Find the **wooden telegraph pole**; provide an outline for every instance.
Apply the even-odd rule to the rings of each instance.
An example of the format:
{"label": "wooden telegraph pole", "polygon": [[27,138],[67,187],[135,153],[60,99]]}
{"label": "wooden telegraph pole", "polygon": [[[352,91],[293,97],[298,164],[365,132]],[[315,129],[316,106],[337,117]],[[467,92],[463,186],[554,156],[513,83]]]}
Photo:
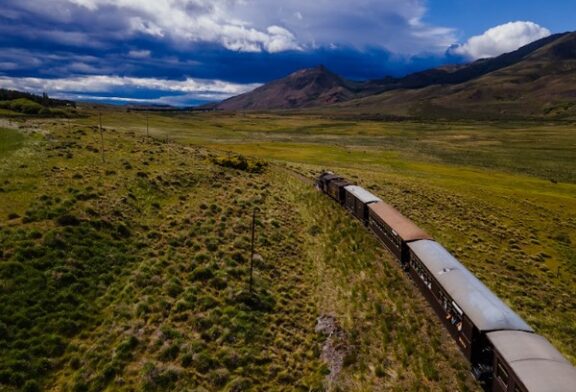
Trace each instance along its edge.
{"label": "wooden telegraph pole", "polygon": [[102,122],[102,115],[100,111],[99,113],[99,128],[101,143],[101,151],[102,163],[105,163],[104,141]]}
{"label": "wooden telegraph pole", "polygon": [[250,268],[249,291],[252,295],[253,291],[253,267],[255,252],[255,225],[256,211],[256,207],[253,211],[252,221],[251,236],[251,247]]}
{"label": "wooden telegraph pole", "polygon": [[146,134],[148,140],[149,138],[149,116],[147,111],[146,113]]}

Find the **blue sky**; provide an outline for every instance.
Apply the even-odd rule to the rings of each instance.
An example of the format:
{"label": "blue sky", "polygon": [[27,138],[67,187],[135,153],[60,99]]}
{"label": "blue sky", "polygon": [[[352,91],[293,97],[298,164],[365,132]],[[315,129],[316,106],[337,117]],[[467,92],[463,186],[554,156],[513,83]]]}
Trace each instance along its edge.
{"label": "blue sky", "polygon": [[322,64],[347,78],[360,80],[402,75],[447,63],[462,63],[507,52],[550,34],[574,30],[573,22],[576,6],[575,0],[504,0],[500,2],[491,0],[216,0],[3,0],[0,12],[0,87],[48,93],[56,97],[102,102],[192,105],[226,98],[249,90],[301,68]]}

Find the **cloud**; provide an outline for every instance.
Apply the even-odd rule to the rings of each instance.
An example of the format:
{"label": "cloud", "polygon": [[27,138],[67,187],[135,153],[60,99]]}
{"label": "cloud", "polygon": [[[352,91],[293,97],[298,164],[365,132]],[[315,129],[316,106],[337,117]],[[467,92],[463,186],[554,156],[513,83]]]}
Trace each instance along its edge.
{"label": "cloud", "polygon": [[50,0],[50,7],[42,6],[35,0],[4,0],[3,8],[11,10],[10,20],[18,20],[28,27],[20,31],[35,39],[49,39],[64,45],[74,46],[89,45],[102,50],[106,43],[122,43],[142,36],[181,46],[203,43],[214,43],[232,51],[255,53],[262,52],[275,53],[289,51],[313,50],[319,47],[350,47],[361,49],[376,47],[404,55],[410,55],[426,51],[442,51],[455,40],[453,29],[428,25],[422,21],[427,11],[426,0],[346,0],[284,0],[280,2],[268,0]]}
{"label": "cloud", "polygon": [[145,59],[150,57],[151,55],[151,51],[149,50],[130,50],[128,54],[129,57],[139,59]]}
{"label": "cloud", "polygon": [[[28,77],[0,77],[0,85],[5,88],[38,93],[47,91],[50,95],[73,99],[81,99],[88,96],[97,101],[95,93],[106,94],[113,94],[120,91],[125,94],[140,95],[142,91],[156,94],[167,93],[185,96],[189,100],[214,100],[223,99],[252,90],[260,86],[260,84],[241,84],[231,83],[219,80],[207,80],[197,79],[173,80],[150,78],[142,78],[111,76],[87,76],[66,78],[48,79]],[[127,101],[147,101],[146,99],[125,97]],[[185,101],[181,97],[180,101]]]}
{"label": "cloud", "polygon": [[356,80],[374,79],[388,75],[399,76],[440,64],[446,48],[456,40],[454,30],[425,23],[428,0],[281,0],[50,0],[50,6],[36,0],[3,0],[0,15],[0,87],[63,94],[73,99],[75,94],[85,97],[124,97],[128,99],[162,99],[167,100],[220,99],[247,91],[261,83],[282,77],[301,68],[324,64],[344,77]]}
{"label": "cloud", "polygon": [[552,33],[547,29],[529,21],[516,21],[497,26],[486,31],[484,34],[470,38],[465,44],[457,45],[450,49],[450,53],[463,56],[470,59],[475,59],[495,57],[501,54],[511,52],[534,41],[548,36]]}
{"label": "cloud", "polygon": [[353,48],[357,50],[366,50],[370,48],[378,48],[402,55],[412,55],[424,52],[442,52],[455,41],[455,30],[425,23],[424,19],[428,11],[425,0],[302,0],[282,0],[281,2],[265,0],[246,0],[249,6],[243,7],[238,5],[234,6],[234,13],[242,19],[247,20],[257,26],[269,22],[286,28],[294,34],[299,45],[306,49],[327,48]]}

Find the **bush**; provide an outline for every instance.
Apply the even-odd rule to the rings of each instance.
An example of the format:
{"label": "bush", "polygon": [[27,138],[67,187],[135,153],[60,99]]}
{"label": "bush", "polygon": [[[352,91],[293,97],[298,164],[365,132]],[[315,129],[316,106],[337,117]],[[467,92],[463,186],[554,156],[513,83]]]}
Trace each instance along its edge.
{"label": "bush", "polygon": [[144,391],[165,390],[169,390],[172,385],[178,380],[179,376],[175,370],[171,369],[161,369],[157,368],[154,364],[150,363],[146,363],[144,366],[142,371],[143,375],[142,380],[143,384],[142,386]]}
{"label": "bush", "polygon": [[41,389],[38,383],[34,380],[27,380],[22,389],[23,392],[39,392]]}
{"label": "bush", "polygon": [[139,342],[137,338],[135,336],[131,336],[125,340],[117,347],[116,351],[116,355],[119,359],[123,360],[127,360],[131,358],[131,352],[135,349]]}
{"label": "bush", "polygon": [[179,345],[175,344],[174,344],[167,347],[161,351],[159,355],[159,359],[163,361],[171,361],[177,359],[178,356],[180,351]]}
{"label": "bush", "polygon": [[266,168],[268,164],[265,162],[257,160],[249,159],[241,155],[234,156],[230,156],[224,157],[218,156],[213,158],[213,163],[220,166],[244,171],[252,173],[262,173]]}
{"label": "bush", "polygon": [[[35,102],[25,98],[21,98],[10,101],[1,102],[0,107],[6,108],[10,110],[27,114],[40,114],[44,110],[43,106]],[[50,113],[49,109],[47,113]]]}
{"label": "bush", "polygon": [[193,354],[189,353],[187,353],[183,355],[181,359],[181,363],[182,367],[186,368],[191,366],[193,362]]}
{"label": "bush", "polygon": [[230,383],[229,382],[226,389],[231,392],[240,392],[244,391],[249,390],[252,385],[252,383],[250,379],[243,377],[233,379]]}
{"label": "bush", "polygon": [[68,214],[66,214],[58,217],[56,221],[58,225],[63,226],[77,226],[80,224],[80,220],[76,217],[72,215]]}
{"label": "bush", "polygon": [[200,352],[194,355],[194,364],[196,369],[202,373],[205,373],[214,367],[216,363],[214,359],[205,351]]}
{"label": "bush", "polygon": [[214,277],[214,274],[212,270],[209,266],[200,266],[196,268],[192,272],[190,276],[191,280],[196,281],[206,281]]}

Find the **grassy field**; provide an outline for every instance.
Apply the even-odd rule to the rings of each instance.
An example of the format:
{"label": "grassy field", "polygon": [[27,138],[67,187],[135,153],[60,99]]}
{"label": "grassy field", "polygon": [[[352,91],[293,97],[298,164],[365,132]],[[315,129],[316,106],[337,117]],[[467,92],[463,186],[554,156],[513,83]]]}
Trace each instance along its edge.
{"label": "grassy field", "polygon": [[19,149],[23,144],[25,140],[25,136],[21,133],[16,130],[4,128],[0,128],[0,156],[6,156],[10,153]]}
{"label": "grassy field", "polygon": [[[209,144],[211,148],[240,153],[290,165],[312,175],[323,169],[330,169],[346,175],[379,194],[432,233],[545,336],[552,340],[561,351],[576,363],[576,321],[570,316],[576,302],[569,294],[576,287],[576,252],[573,248],[576,237],[576,133],[570,123],[520,122],[481,122],[440,123],[354,121],[332,120],[317,116],[300,117],[263,114],[219,114],[161,115],[150,121],[155,133],[187,143]],[[141,130],[141,116],[135,115],[126,127],[135,131]],[[116,118],[110,115],[110,124],[117,125]]]}
{"label": "grassy field", "polygon": [[[332,120],[328,118],[255,114],[150,114],[150,139],[145,138],[145,114],[104,109],[104,163],[94,111],[69,123],[56,120],[29,120],[22,128],[39,130],[23,138],[13,131],[0,133],[10,147],[0,151],[0,276],[0,389],[51,390],[323,390],[477,390],[463,358],[412,285],[368,232],[335,205],[292,174],[294,170],[310,177],[327,168],[342,174],[370,189],[425,228],[576,364],[576,299],[570,294],[576,289],[576,159],[576,134],[568,124],[524,123],[397,123]],[[321,359],[326,337],[314,331],[317,316],[333,316],[342,332],[342,369],[336,380],[326,381],[330,366]],[[219,166],[233,152],[270,163],[261,174]],[[251,213],[257,208],[255,295],[247,293]]]}

